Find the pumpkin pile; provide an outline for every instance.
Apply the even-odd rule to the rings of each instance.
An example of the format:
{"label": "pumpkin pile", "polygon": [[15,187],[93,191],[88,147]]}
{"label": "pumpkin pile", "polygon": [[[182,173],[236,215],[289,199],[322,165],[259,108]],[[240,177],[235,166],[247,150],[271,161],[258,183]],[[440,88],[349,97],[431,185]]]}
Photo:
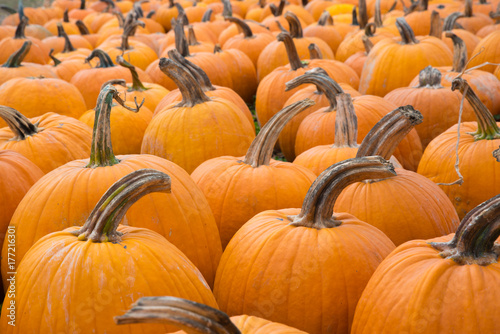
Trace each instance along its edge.
{"label": "pumpkin pile", "polygon": [[499,333],[500,283],[500,0],[334,0],[47,0],[29,8],[20,0],[16,9],[0,4],[0,332],[5,334],[86,333],[191,333],[226,334],[307,333],[314,334],[403,333],[484,334]]}

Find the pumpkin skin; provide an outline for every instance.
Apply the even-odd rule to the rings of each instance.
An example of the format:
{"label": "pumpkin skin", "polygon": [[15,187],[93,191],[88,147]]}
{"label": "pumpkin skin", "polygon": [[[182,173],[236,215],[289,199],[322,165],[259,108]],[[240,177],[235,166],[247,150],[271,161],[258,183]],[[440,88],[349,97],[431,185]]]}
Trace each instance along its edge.
{"label": "pumpkin skin", "polygon": [[[7,307],[10,303],[9,297],[5,300],[2,313],[2,333],[19,333],[60,332],[83,333],[92,328],[99,333],[131,333],[137,329],[114,325],[110,320],[138,298],[149,295],[168,294],[196,300],[217,307],[213,296],[200,273],[184,254],[158,234],[147,229],[121,226],[117,229],[124,233],[120,244],[79,241],[78,237],[67,232],[77,230],[74,227],[48,235],[37,242],[27,254],[17,269],[16,282],[16,309],[19,315],[15,327],[7,325]],[[140,329],[146,333],[157,333],[161,331],[169,331],[167,326],[147,325]],[[49,302],[50,318],[45,322],[42,318]],[[30,279],[36,278],[36,284]]]}
{"label": "pumpkin skin", "polygon": [[13,150],[22,154],[33,162],[45,173],[47,173],[56,168],[68,162],[76,159],[80,159],[90,154],[91,129],[85,124],[73,118],[53,113],[47,113],[41,116],[32,118],[29,121],[34,124],[38,124],[38,128],[43,130],[28,136],[23,140],[11,140],[15,135],[10,128],[0,128],[0,149],[6,149]]}
{"label": "pumpkin skin", "polygon": [[[500,31],[494,31],[484,38],[478,43],[473,51],[474,55],[478,54],[475,58],[470,60],[470,62],[468,65],[468,69],[482,64],[486,62],[494,63],[498,63],[500,60],[500,49],[499,45],[500,37]],[[485,65],[479,69],[492,73],[496,70],[496,66],[494,65]],[[484,49],[479,55],[478,53],[483,47]]]}

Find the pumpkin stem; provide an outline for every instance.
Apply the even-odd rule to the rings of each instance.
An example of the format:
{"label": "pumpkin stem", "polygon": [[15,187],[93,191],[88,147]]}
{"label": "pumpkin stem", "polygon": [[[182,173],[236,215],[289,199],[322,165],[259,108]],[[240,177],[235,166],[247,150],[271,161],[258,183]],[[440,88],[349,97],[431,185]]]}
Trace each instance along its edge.
{"label": "pumpkin stem", "polygon": [[364,32],[365,32],[364,36],[371,37],[373,37],[375,35],[377,27],[376,26],[374,23],[370,22],[371,23],[366,24],[364,28]]}
{"label": "pumpkin stem", "polygon": [[359,26],[359,23],[358,23],[356,7],[354,7],[352,11],[352,21],[351,25],[354,26]]}
{"label": "pumpkin stem", "polygon": [[373,44],[369,38],[369,37],[365,35],[361,35],[362,41],[367,55],[370,52],[374,45]]}
{"label": "pumpkin stem", "polygon": [[442,35],[442,28],[440,16],[438,12],[437,11],[433,11],[431,15],[431,24],[429,36],[432,36],[441,39]]}
{"label": "pumpkin stem", "polygon": [[20,67],[22,62],[30,50],[32,44],[31,40],[26,40],[23,44],[20,49],[13,53],[8,59],[1,67],[13,68],[17,68]]}
{"label": "pumpkin stem", "polygon": [[181,102],[176,106],[181,107],[191,107],[211,100],[203,91],[199,83],[195,79],[188,69],[171,59],[161,58],[159,64],[160,70],[172,79],[179,88],[183,98]]}
{"label": "pumpkin stem", "polygon": [[[121,29],[122,27],[123,29],[125,20],[122,13],[118,11],[113,11],[112,14],[115,15],[118,21],[118,24]],[[111,2],[114,6],[114,2],[111,0],[110,0],[110,4]]]}
{"label": "pumpkin stem", "polygon": [[402,43],[405,44],[416,44],[420,42],[416,39],[413,31],[404,18],[405,17],[398,17],[396,20],[396,25],[400,33],[402,39]]}
{"label": "pumpkin stem", "polygon": [[446,17],[444,21],[443,27],[443,31],[450,31],[453,29],[455,29],[457,24],[456,21],[459,18],[464,17],[464,14],[461,12],[454,12]]}
{"label": "pumpkin stem", "polygon": [[289,219],[293,222],[289,225],[320,229],[325,228],[332,228],[340,225],[343,223],[335,219],[333,210],[336,200],[342,191],[350,184],[368,179],[378,178],[386,178],[396,175],[393,165],[389,162],[382,158],[377,156],[367,157],[355,158],[342,161],[331,166],[321,173],[309,189],[304,200],[300,214],[296,216],[290,216]]}
{"label": "pumpkin stem", "polygon": [[104,51],[100,49],[94,49],[85,60],[86,62],[90,62],[93,58],[98,57],[99,61],[99,64],[95,67],[98,68],[103,68],[114,67],[115,65],[112,61],[109,55]]}
{"label": "pumpkin stem", "polygon": [[141,82],[138,74],[134,66],[128,62],[123,58],[124,57],[120,55],[118,56],[117,56],[116,60],[119,65],[124,67],[130,70],[132,77],[132,86],[127,90],[130,92],[134,91],[138,91],[140,92],[150,89],[146,87],[145,87],[142,82]]}
{"label": "pumpkin stem", "polygon": [[156,13],[156,11],[155,10],[151,10],[146,16],[146,18],[150,19],[154,18],[153,17]]}
{"label": "pumpkin stem", "polygon": [[119,325],[124,324],[151,323],[161,323],[173,325],[189,333],[212,334],[241,334],[240,330],[233,324],[228,315],[221,311],[203,304],[180,298],[168,296],[162,297],[143,297],[133,304],[131,309],[125,314],[114,318],[115,322]]}
{"label": "pumpkin stem", "polygon": [[193,46],[201,44],[197,39],[192,25],[189,25],[188,28],[188,44],[189,46]]}
{"label": "pumpkin stem", "polygon": [[221,1],[223,5],[223,10],[222,15],[225,19],[227,17],[231,17],[233,16],[233,12],[231,4],[229,0],[221,0]]}
{"label": "pumpkin stem", "polygon": [[92,168],[116,165],[119,161],[114,155],[111,141],[110,124],[110,119],[113,100],[114,99],[122,106],[131,111],[138,112],[144,101],[139,105],[136,104],[137,109],[133,109],[125,105],[125,102],[119,97],[117,89],[110,84],[107,84],[101,91],[98,97],[95,109],[95,117],[93,130],[93,134],[90,159],[87,168]]}
{"label": "pumpkin stem", "polygon": [[294,38],[303,38],[303,30],[300,22],[298,18],[293,12],[287,11],[284,15],[284,17],[287,21],[289,23],[290,31],[290,35]]}
{"label": "pumpkin stem", "polygon": [[204,92],[217,90],[215,89],[217,88],[213,86],[207,74],[203,70],[203,69],[188,60],[179,53],[176,49],[173,49],[168,51],[169,58],[180,64],[183,67],[188,70],[191,75],[195,78],[195,80],[201,87]]}
{"label": "pumpkin stem", "polygon": [[365,137],[359,147],[356,157],[371,156],[377,155],[389,160],[391,157],[394,151],[401,141],[413,128],[415,126],[423,122],[423,117],[421,113],[413,108],[413,107],[409,105],[407,106],[402,106],[394,110],[382,118],[369,132]]}
{"label": "pumpkin stem", "polygon": [[313,59],[323,59],[323,57],[321,51],[317,45],[313,43],[311,43],[308,47],[309,52],[310,56],[309,58],[312,60]]}
{"label": "pumpkin stem", "polygon": [[318,25],[323,26],[330,26],[334,24],[333,18],[332,17],[328,11],[324,10],[320,17],[319,16]]}
{"label": "pumpkin stem", "polygon": [[123,177],[112,185],[104,194],[96,205],[84,224],[81,229],[69,233],[78,236],[79,240],[84,241],[89,240],[93,242],[109,242],[116,243],[120,242],[123,234],[117,231],[118,225],[130,207],[136,202],[144,196],[153,192],[158,192],[171,193],[171,180],[169,176],[159,171],[152,169],[142,169],[133,172]]}
{"label": "pumpkin stem", "polygon": [[109,84],[114,86],[115,85],[119,85],[123,87],[126,87],[126,81],[123,79],[112,79],[107,81],[102,84],[100,90],[102,90]]}
{"label": "pumpkin stem", "polygon": [[0,10],[1,10],[9,14],[14,14],[18,12],[16,10],[12,8],[2,4],[1,6],[0,4]]}
{"label": "pumpkin stem", "polygon": [[76,51],[64,29],[63,25],[59,22],[58,24],[57,22],[58,37],[62,37],[63,38],[65,42],[63,51],[60,53],[67,53],[71,52]]}
{"label": "pumpkin stem", "polygon": [[81,0],[80,3],[80,8],[78,9],[82,10],[86,9],[86,0]]}
{"label": "pumpkin stem", "polygon": [[25,33],[25,29],[28,24],[28,19],[26,16],[22,16],[18,25],[15,32],[14,39],[26,39]]}
{"label": "pumpkin stem", "polygon": [[282,32],[277,36],[277,40],[284,43],[289,61],[292,70],[295,71],[301,68],[307,67],[307,65],[302,63],[299,56],[295,45],[292,36],[287,32]]}
{"label": "pumpkin stem", "polygon": [[184,9],[179,3],[175,3],[175,7],[176,7],[178,11],[177,22],[184,26],[187,25],[189,25],[189,21],[186,13]]}
{"label": "pumpkin stem", "polygon": [[500,235],[500,194],[480,204],[465,216],[457,230],[453,239],[446,243],[429,243],[436,249],[442,252],[439,254],[444,258],[451,259],[461,265],[468,265],[475,264],[485,266],[493,263],[497,263],[500,252],[500,248],[495,245],[495,241]]}
{"label": "pumpkin stem", "polygon": [[499,163],[500,161],[500,146],[499,149],[498,149],[494,151],[493,152],[493,156]]}
{"label": "pumpkin stem", "polygon": [[0,105],[0,118],[4,120],[7,124],[10,129],[15,135],[10,141],[18,141],[25,140],[27,137],[35,135],[39,132],[43,130],[43,128],[38,128],[38,124],[34,124],[27,118],[18,111],[12,108],[5,106]]}
{"label": "pumpkin stem", "polygon": [[54,49],[52,49],[54,48],[50,49],[49,53],[49,57],[53,60],[54,64],[55,68],[56,67],[60,64],[61,64],[61,60],[57,59],[53,54],[54,53]]}
{"label": "pumpkin stem", "polygon": [[243,33],[245,38],[251,38],[254,36],[252,31],[250,27],[247,23],[240,19],[235,17],[225,17],[225,20],[236,24],[238,27]]}
{"label": "pumpkin stem", "polygon": [[330,107],[327,111],[333,111],[336,109],[337,105],[336,95],[339,94],[344,93],[341,87],[333,79],[329,77],[325,70],[319,68],[315,68],[306,72],[302,75],[295,78],[286,83],[286,87],[285,92],[296,88],[304,84],[312,84],[316,85],[317,90],[325,95],[330,103]]}
{"label": "pumpkin stem", "polygon": [[455,72],[460,73],[466,68],[467,64],[467,49],[465,44],[462,39],[452,32],[450,31],[446,31],[445,36],[452,39],[454,51],[453,58],[453,62],[452,71]]}
{"label": "pumpkin stem", "polygon": [[282,15],[286,2],[286,0],[280,0],[278,7],[273,3],[272,2],[269,6],[272,13],[274,17],[277,17]]}
{"label": "pumpkin stem", "polygon": [[359,25],[361,29],[364,29],[365,27],[368,23],[368,15],[367,11],[366,0],[359,0],[358,3],[359,8],[358,12],[359,16]]}
{"label": "pumpkin stem", "polygon": [[90,32],[88,28],[82,20],[77,20],[75,23],[79,31],[82,36],[86,35],[90,35]]}
{"label": "pumpkin stem", "polygon": [[304,100],[296,102],[284,108],[270,119],[262,128],[250,146],[243,161],[244,163],[256,168],[263,165],[269,165],[272,155],[274,147],[282,130],[287,123],[300,112],[315,104],[314,100],[305,99]]}
{"label": "pumpkin stem", "polygon": [[376,0],[375,4],[374,19],[375,26],[378,28],[383,27],[383,23],[381,11],[381,0]]}
{"label": "pumpkin stem", "polygon": [[466,17],[472,17],[473,15],[473,1],[471,0],[465,0],[464,15]]}
{"label": "pumpkin stem", "polygon": [[349,94],[341,93],[336,96],[337,102],[337,106],[335,122],[335,138],[334,147],[358,147],[357,140],[357,118],[351,96]]}
{"label": "pumpkin stem", "polygon": [[500,138],[500,130],[493,116],[487,108],[478,97],[471,87],[469,86],[468,82],[461,77],[453,78],[451,90],[459,89],[462,94],[465,94],[465,97],[473,109],[477,119],[478,128],[476,132],[470,133],[476,141],[479,140],[491,140]]}
{"label": "pumpkin stem", "polygon": [[437,69],[429,65],[424,69],[420,71],[419,76],[419,83],[418,88],[430,88],[439,89],[444,87],[441,84],[441,80],[442,76],[441,72]]}
{"label": "pumpkin stem", "polygon": [[[179,51],[182,56],[186,57],[190,56],[189,49],[189,45],[185,34],[184,27],[182,23],[182,18],[177,19],[179,20],[172,19],[174,28],[175,42],[175,48]],[[175,25],[174,23],[175,20]]]}
{"label": "pumpkin stem", "polygon": [[211,17],[213,13],[213,12],[212,8],[208,8],[203,15],[202,18],[201,22],[209,22],[211,21]]}
{"label": "pumpkin stem", "polygon": [[134,35],[136,31],[138,26],[140,26],[143,28],[145,27],[145,23],[141,21],[135,20],[133,20],[133,21],[126,25],[123,32],[122,37],[121,50],[123,51],[130,50],[131,48],[129,44],[129,38]]}

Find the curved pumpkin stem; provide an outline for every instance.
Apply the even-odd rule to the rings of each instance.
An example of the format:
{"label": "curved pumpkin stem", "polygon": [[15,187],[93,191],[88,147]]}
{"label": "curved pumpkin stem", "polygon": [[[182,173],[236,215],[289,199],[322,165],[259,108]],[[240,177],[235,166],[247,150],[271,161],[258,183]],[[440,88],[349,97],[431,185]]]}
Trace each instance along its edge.
{"label": "curved pumpkin stem", "polygon": [[371,41],[368,36],[364,35],[360,37],[362,38],[362,40],[365,50],[366,54],[370,54],[369,53],[374,46],[372,42]]}
{"label": "curved pumpkin stem", "polygon": [[341,93],[336,96],[337,102],[337,108],[335,122],[335,138],[334,147],[358,147],[357,140],[357,118],[352,100],[350,94]]}
{"label": "curved pumpkin stem", "polygon": [[431,26],[429,36],[432,36],[441,39],[442,35],[442,27],[439,12],[435,11],[432,11],[431,16]]}
{"label": "curved pumpkin stem", "polygon": [[31,40],[26,40],[23,44],[20,49],[13,53],[8,59],[1,67],[11,68],[15,68],[20,67],[22,62],[30,50],[32,44]]}
{"label": "curved pumpkin stem", "polygon": [[212,17],[213,12],[212,8],[208,8],[203,15],[202,18],[201,22],[210,22]]}
{"label": "curved pumpkin stem", "polygon": [[303,30],[300,22],[297,16],[292,12],[289,11],[284,14],[284,18],[286,19],[289,24],[290,28],[290,35],[294,38],[303,38]]}
{"label": "curved pumpkin stem", "polygon": [[366,24],[364,28],[365,36],[369,37],[373,37],[374,36],[376,32],[376,28],[377,28],[375,24],[371,22],[367,24]]}
{"label": "curved pumpkin stem", "polygon": [[318,20],[318,25],[323,26],[329,26],[334,25],[334,22],[332,17],[328,11],[324,10]]}
{"label": "curved pumpkin stem", "polygon": [[365,137],[359,147],[356,157],[372,156],[377,155],[389,160],[394,151],[401,141],[411,130],[415,126],[423,122],[423,117],[419,111],[415,110],[412,106],[408,105],[397,108],[382,118],[370,131]]}
{"label": "curved pumpkin stem", "polygon": [[65,41],[64,46],[62,53],[67,53],[71,52],[76,51],[76,49],[72,44],[67,34],[64,29],[63,25],[61,23],[57,23],[58,37],[62,37],[64,40]]}
{"label": "curved pumpkin stem", "polygon": [[18,12],[14,9],[6,5],[2,5],[4,4],[0,5],[0,10],[1,10],[9,14],[14,14]]}
{"label": "curved pumpkin stem", "polygon": [[282,130],[287,123],[300,112],[315,104],[315,102],[309,99],[304,99],[304,100],[296,102],[284,108],[276,114],[267,122],[253,141],[247,152],[243,162],[255,168],[264,165],[269,165],[272,155],[274,147]]}
{"label": "curved pumpkin stem", "polygon": [[146,87],[145,87],[142,82],[141,82],[138,74],[134,66],[126,61],[123,57],[124,56],[118,55],[120,56],[117,56],[116,60],[119,65],[124,67],[130,70],[132,77],[132,86],[127,90],[130,92],[134,91],[138,91],[140,92],[150,89]]}
{"label": "curved pumpkin stem", "polygon": [[441,251],[440,255],[444,258],[452,259],[457,263],[461,265],[468,265],[475,264],[485,266],[493,263],[497,263],[500,253],[500,249],[494,244],[496,239],[500,236],[500,194],[481,204],[470,212],[462,221],[453,239],[447,243],[430,243],[434,248]]}
{"label": "curved pumpkin stem", "polygon": [[473,1],[471,0],[465,0],[464,15],[466,17],[473,17]]}
{"label": "curved pumpkin stem", "polygon": [[302,63],[298,54],[296,47],[290,34],[286,32],[282,32],[277,36],[277,40],[284,43],[289,61],[292,70],[295,71],[301,68],[307,67],[307,65]]}
{"label": "curved pumpkin stem", "polygon": [[420,42],[416,39],[413,31],[404,18],[405,17],[398,17],[396,20],[396,25],[400,33],[402,39],[402,43],[405,44],[416,44]]}
{"label": "curved pumpkin stem", "polygon": [[207,74],[203,70],[203,69],[188,60],[179,53],[176,49],[173,49],[168,51],[169,58],[180,64],[183,67],[195,78],[195,80],[201,87],[204,92],[217,90],[215,89],[217,88],[213,86]]}
{"label": "curved pumpkin stem", "polygon": [[99,60],[99,64],[94,68],[105,68],[114,67],[115,65],[112,61],[109,55],[104,51],[100,49],[94,49],[85,60],[86,62],[90,62],[93,58],[97,57]]}
{"label": "curved pumpkin stem", "polygon": [[159,171],[152,169],[142,169],[133,172],[123,177],[112,185],[104,194],[96,205],[84,224],[81,229],[69,233],[78,236],[78,239],[83,241],[88,240],[95,242],[110,242],[115,243],[120,242],[122,233],[117,231],[118,225],[130,207],[136,202],[144,196],[153,192],[159,192],[170,193],[171,189],[171,181],[169,176]]}
{"label": "curved pumpkin stem", "polygon": [[309,52],[311,61],[313,59],[323,59],[323,57],[321,51],[317,45],[313,43],[311,43],[308,47]]}
{"label": "curved pumpkin stem", "polygon": [[122,35],[122,41],[120,49],[123,51],[130,50],[131,48],[129,44],[129,38],[134,35],[137,29],[140,25],[143,29],[145,27],[145,23],[141,21],[135,20],[134,21],[124,27],[124,31]]}
{"label": "curved pumpkin stem", "polygon": [[243,33],[245,38],[251,38],[253,37],[253,33],[250,27],[247,23],[240,19],[235,17],[225,17],[225,20],[236,24]]}
{"label": "curved pumpkin stem", "polygon": [[419,84],[418,88],[432,88],[436,89],[443,88],[441,84],[441,80],[442,76],[441,72],[437,69],[429,65],[424,69],[420,71],[419,76]]}
{"label": "curved pumpkin stem", "polygon": [[455,72],[460,73],[466,68],[467,64],[467,49],[465,44],[462,39],[452,32],[448,30],[445,34],[446,37],[452,39],[454,51],[453,58],[453,62],[452,71]]}
{"label": "curved pumpkin stem", "polygon": [[365,27],[368,23],[368,16],[367,11],[366,0],[359,0],[358,3],[359,8],[358,12],[359,16],[359,25],[361,29],[364,29]]}
{"label": "curved pumpkin stem", "polygon": [[374,17],[374,22],[376,27],[378,28],[383,27],[383,23],[381,11],[381,0],[376,0],[375,4]]}
{"label": "curved pumpkin stem", "polygon": [[304,84],[312,84],[316,85],[317,90],[325,95],[330,103],[330,108],[326,111],[334,111],[337,105],[336,96],[338,94],[344,93],[340,85],[331,78],[328,75],[323,69],[319,68],[315,68],[308,71],[304,74],[293,79],[286,83],[286,87],[285,91],[288,91],[298,87]]}
{"label": "curved pumpkin stem", "polygon": [[123,79],[111,79],[102,84],[100,90],[102,91],[108,84],[111,85],[118,85],[124,87],[126,87],[126,81]]}
{"label": "curved pumpkin stem", "polygon": [[25,33],[25,29],[28,24],[28,19],[26,16],[22,16],[18,25],[15,32],[14,39],[26,39]]}
{"label": "curved pumpkin stem", "polygon": [[233,12],[231,4],[229,0],[221,0],[221,1],[223,5],[223,10],[222,15],[224,18],[227,17],[231,17],[233,16]]}
{"label": "curved pumpkin stem", "polygon": [[178,20],[172,19],[172,24],[174,28],[175,44],[175,48],[179,51],[182,56],[186,57],[190,56],[189,50],[189,46],[185,33],[183,24],[181,24],[181,22],[180,17]]}
{"label": "curved pumpkin stem", "polygon": [[71,22],[69,21],[68,8],[66,8],[63,13],[63,17],[62,20],[63,18],[62,22],[67,23]]}
{"label": "curved pumpkin stem", "polygon": [[27,137],[35,135],[44,129],[42,128],[38,128],[38,124],[34,124],[27,118],[18,111],[12,108],[5,106],[0,105],[0,118],[4,120],[15,136],[9,140],[18,141],[25,140]]}
{"label": "curved pumpkin stem", "polygon": [[77,20],[75,23],[79,31],[82,36],[86,35],[90,35],[90,32],[88,28],[82,20]]}
{"label": "curved pumpkin stem", "polygon": [[476,140],[491,140],[500,138],[500,130],[493,116],[487,108],[478,97],[471,87],[469,85],[467,81],[460,77],[453,79],[451,88],[453,91],[457,89],[463,94],[473,109],[477,119],[478,130],[474,133],[470,133],[474,138]]}
{"label": "curved pumpkin stem", "polygon": [[347,186],[353,183],[362,181],[366,179],[381,178],[385,178],[396,175],[393,165],[381,157],[364,157],[345,160],[331,166],[318,176],[310,188],[304,200],[300,215],[288,217],[293,222],[289,225],[306,227],[319,229],[324,228],[332,228],[341,225],[342,222],[335,219],[333,211],[336,199]]}
{"label": "curved pumpkin stem", "polygon": [[173,325],[189,333],[212,334],[241,334],[240,330],[233,324],[228,315],[221,311],[203,304],[184,299],[168,296],[163,297],[143,297],[138,300],[126,314],[114,318],[117,324],[158,323]]}
{"label": "curved pumpkin stem", "polygon": [[181,102],[176,106],[181,107],[192,107],[198,104],[210,101],[210,99],[203,91],[200,85],[190,73],[187,69],[171,59],[165,58],[161,58],[159,64],[160,70],[172,79],[179,88],[183,98]]}
{"label": "curved pumpkin stem", "polygon": [[113,99],[117,101],[122,107],[137,113],[144,102],[144,99],[140,105],[136,105],[136,110],[125,105],[125,102],[119,97],[117,89],[110,84],[108,84],[100,92],[95,109],[95,115],[91,152],[89,163],[86,167],[91,168],[116,165],[119,161],[114,155],[111,141],[110,120]]}
{"label": "curved pumpkin stem", "polygon": [[60,64],[61,64],[62,61],[57,58],[53,55],[54,51],[53,47],[49,52],[49,56],[52,60],[54,62],[54,66],[56,67]]}
{"label": "curved pumpkin stem", "polygon": [[352,14],[352,21],[351,25],[354,26],[359,26],[359,23],[357,17],[357,8],[355,7],[353,7]]}
{"label": "curved pumpkin stem", "polygon": [[449,31],[455,29],[457,24],[456,21],[459,18],[464,17],[464,14],[461,12],[454,12],[446,17],[444,21],[443,27],[443,31]]}

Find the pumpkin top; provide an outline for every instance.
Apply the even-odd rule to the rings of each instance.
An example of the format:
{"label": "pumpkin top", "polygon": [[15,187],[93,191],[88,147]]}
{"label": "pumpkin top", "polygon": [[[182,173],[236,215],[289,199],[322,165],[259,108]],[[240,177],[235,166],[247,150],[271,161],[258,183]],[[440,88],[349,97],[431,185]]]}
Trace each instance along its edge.
{"label": "pumpkin top", "polygon": [[462,93],[472,107],[477,119],[478,130],[471,134],[475,140],[492,140],[500,138],[500,130],[493,116],[487,108],[482,102],[470,86],[466,80],[465,80],[460,76],[453,79],[451,88],[453,91],[458,89]]}
{"label": "pumpkin top", "polygon": [[127,15],[127,19],[125,23],[123,33],[121,39],[122,39],[121,43],[120,50],[124,51],[132,49],[129,43],[129,38],[134,35],[137,29],[140,25],[143,29],[145,27],[145,23],[136,19],[137,14],[131,13],[131,14]]}
{"label": "pumpkin top", "polygon": [[221,311],[206,305],[180,298],[168,296],[162,297],[143,297],[138,300],[126,314],[114,318],[117,325],[126,324],[157,322],[165,323],[176,326],[190,333],[221,334],[241,334],[240,330],[233,324],[228,315]]}
{"label": "pumpkin top", "polygon": [[72,44],[67,34],[64,29],[64,28],[61,22],[57,23],[58,37],[62,37],[64,40],[65,41],[63,51],[60,53],[67,53],[71,52],[76,51],[76,49]]}
{"label": "pumpkin top", "polygon": [[25,16],[23,14],[21,18],[20,16],[20,21],[17,27],[15,32],[14,39],[26,39],[25,32],[26,27],[28,24],[28,18]]}
{"label": "pumpkin top", "polygon": [[330,26],[334,25],[333,19],[329,12],[325,10],[320,16],[318,20],[318,25],[323,26]]}
{"label": "pumpkin top", "polygon": [[323,59],[323,57],[321,51],[317,45],[313,43],[310,43],[308,47],[310,58],[308,58],[312,60],[315,59]]}
{"label": "pumpkin top", "polygon": [[289,23],[290,31],[290,35],[294,38],[303,38],[303,30],[300,22],[298,18],[293,12],[289,11],[287,11],[284,15],[284,17],[287,21]]}
{"label": "pumpkin top", "polygon": [[396,26],[401,36],[402,42],[403,45],[414,44],[418,44],[419,42],[415,37],[414,33],[413,31],[404,18],[405,17],[398,17],[396,20]]}
{"label": "pumpkin top", "polygon": [[38,128],[38,124],[34,124],[27,118],[18,111],[10,107],[0,105],[0,116],[7,124],[11,130],[15,135],[11,140],[14,141],[18,141],[25,140],[28,136],[33,136],[42,131],[43,131],[43,128]]}
{"label": "pumpkin top", "polygon": [[26,40],[23,44],[20,49],[13,53],[8,59],[1,67],[14,68],[20,67],[22,62],[30,50],[32,43],[30,40]]}
{"label": "pumpkin top", "polygon": [[439,254],[444,258],[453,260],[460,265],[469,265],[471,264],[486,265],[497,263],[500,252],[500,247],[495,246],[495,241],[500,235],[500,194],[481,204],[469,212],[464,218],[458,228],[452,240],[445,243],[430,243],[434,248],[442,252]]}
{"label": "pumpkin top", "polygon": [[343,190],[350,184],[370,178],[385,178],[396,175],[392,164],[379,156],[369,157],[356,158],[345,160],[331,166],[319,175],[310,188],[304,200],[301,212],[296,216],[290,216],[291,225],[318,229],[327,228],[332,228],[341,225],[342,221],[335,220],[333,210],[336,200]]}
{"label": "pumpkin top", "polygon": [[148,90],[150,88],[145,87],[141,81],[137,72],[134,66],[125,60],[122,55],[118,55],[116,59],[116,62],[121,66],[126,68],[130,70],[132,77],[132,83],[131,87],[129,87],[127,91],[129,92],[136,91],[140,92]]}
{"label": "pumpkin top", "polygon": [[264,165],[269,165],[275,144],[278,139],[279,135],[286,124],[296,115],[307,108],[315,104],[314,100],[305,99],[304,100],[296,102],[284,108],[272,117],[263,127],[252,143],[248,150],[243,162],[255,168]]}
{"label": "pumpkin top", "polygon": [[247,23],[240,19],[235,17],[225,17],[224,19],[227,21],[229,21],[236,24],[241,31],[243,32],[244,36],[246,39],[250,38],[254,38],[253,32],[252,31],[250,27]]}
{"label": "pumpkin top", "polygon": [[182,23],[182,16],[180,14],[176,22],[175,19],[172,19],[172,24],[174,28],[175,45],[175,49],[179,51],[179,52],[182,56],[186,57],[190,56],[189,47],[189,46],[184,30],[184,26]]}
{"label": "pumpkin top", "polygon": [[153,192],[161,192],[170,193],[171,187],[171,180],[169,176],[159,171],[152,169],[142,169],[133,172],[123,177],[112,185],[101,198],[87,219],[84,225],[81,229],[69,232],[79,237],[78,239],[84,241],[89,240],[93,242],[109,242],[116,243],[121,241],[121,233],[117,231],[119,223],[126,213],[130,206],[146,195]]}
{"label": "pumpkin top", "polygon": [[90,32],[88,28],[82,20],[77,20],[75,23],[79,31],[82,36],[86,35],[90,35]]}
{"label": "pumpkin top", "polygon": [[442,76],[441,72],[437,69],[429,65],[424,69],[420,71],[419,76],[419,83],[418,88],[428,88],[439,89],[444,87],[441,84],[441,80]]}
{"label": "pumpkin top", "polygon": [[451,71],[454,72],[460,73],[466,68],[467,64],[467,49],[465,44],[463,40],[451,31],[447,31],[444,35],[448,38],[451,38],[453,43],[453,62]]}
{"label": "pumpkin top", "polygon": [[464,14],[461,12],[456,12],[449,14],[445,19],[443,25],[443,30],[446,31],[451,31],[451,30],[456,28],[457,25],[460,25],[455,21],[459,18],[464,17]]}
{"label": "pumpkin top", "polygon": [[335,120],[335,141],[333,147],[358,147],[357,140],[357,118],[351,96],[349,94],[341,93],[336,96],[337,102],[337,110]]}
{"label": "pumpkin top", "polygon": [[432,11],[431,16],[431,24],[429,36],[432,36],[441,39],[442,35],[442,26],[440,17],[439,12],[435,11]]}
{"label": "pumpkin top", "polygon": [[284,43],[289,61],[291,69],[295,71],[301,68],[307,67],[307,64],[302,63],[299,56],[291,34],[287,32],[281,32],[281,33],[277,35],[277,40]]}
{"label": "pumpkin top", "polygon": [[90,62],[93,58],[97,57],[99,60],[99,64],[94,68],[105,68],[114,67],[115,65],[112,61],[110,56],[104,51],[100,49],[94,49],[85,60],[86,62]]}
{"label": "pumpkin top", "polygon": [[189,71],[190,74],[194,77],[196,81],[201,87],[204,92],[209,91],[213,91],[217,89],[211,82],[207,74],[202,68],[186,59],[177,49],[173,49],[168,51],[169,58],[180,64],[184,68]]}

